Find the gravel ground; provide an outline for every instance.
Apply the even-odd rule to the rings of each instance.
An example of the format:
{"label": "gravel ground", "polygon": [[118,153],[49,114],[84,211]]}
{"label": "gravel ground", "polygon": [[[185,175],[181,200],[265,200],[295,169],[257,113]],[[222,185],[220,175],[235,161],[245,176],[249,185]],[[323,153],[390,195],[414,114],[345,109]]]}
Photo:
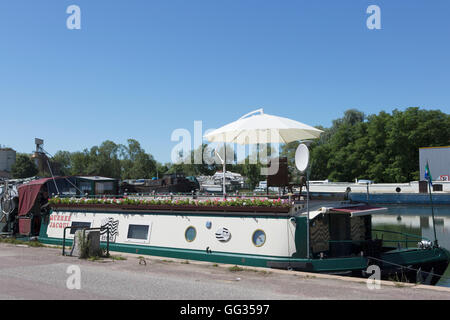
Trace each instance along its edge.
{"label": "gravel ground", "polygon": [[[126,260],[101,259],[95,262],[61,255],[61,249],[53,248],[36,248],[0,243],[0,299],[5,300],[30,299],[48,300],[61,299],[74,300],[78,299],[89,300],[107,299],[134,300],[259,300],[350,299],[421,299],[450,299],[450,288],[404,285],[386,282],[382,282],[380,290],[369,290],[364,280],[351,278],[318,275],[299,272],[246,267],[238,271],[231,271],[229,266],[209,263],[145,256],[145,265],[138,255],[118,253],[111,253],[115,256],[123,256]],[[67,285],[74,276],[67,271],[70,266],[79,267],[81,289],[69,289]]]}

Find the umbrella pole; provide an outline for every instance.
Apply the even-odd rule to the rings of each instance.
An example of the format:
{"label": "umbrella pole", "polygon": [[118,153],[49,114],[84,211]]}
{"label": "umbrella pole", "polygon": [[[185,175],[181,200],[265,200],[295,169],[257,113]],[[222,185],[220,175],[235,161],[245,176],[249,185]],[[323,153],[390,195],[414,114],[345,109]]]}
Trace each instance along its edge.
{"label": "umbrella pole", "polygon": [[306,202],[307,212],[307,259],[311,258],[310,257],[310,232],[309,228],[310,222],[309,201],[309,171],[308,169],[306,173],[307,175],[307,179],[306,183],[307,189],[307,198]]}
{"label": "umbrella pole", "polygon": [[224,152],[223,169],[223,196],[225,200],[226,198],[226,143],[224,143]]}

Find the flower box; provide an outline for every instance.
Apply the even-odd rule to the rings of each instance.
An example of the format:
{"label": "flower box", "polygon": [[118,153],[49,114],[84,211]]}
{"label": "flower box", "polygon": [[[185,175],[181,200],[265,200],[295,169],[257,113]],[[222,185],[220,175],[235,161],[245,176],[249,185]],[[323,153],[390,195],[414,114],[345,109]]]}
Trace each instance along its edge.
{"label": "flower box", "polygon": [[224,205],[215,205],[211,206],[207,205],[180,205],[160,204],[156,205],[150,204],[143,204],[99,203],[54,203],[50,205],[53,209],[63,208],[96,209],[116,209],[125,211],[130,210],[144,210],[146,211],[151,210],[174,211],[201,211],[232,212],[261,212],[286,213],[290,211],[290,206],[240,206],[236,205],[232,206]]}

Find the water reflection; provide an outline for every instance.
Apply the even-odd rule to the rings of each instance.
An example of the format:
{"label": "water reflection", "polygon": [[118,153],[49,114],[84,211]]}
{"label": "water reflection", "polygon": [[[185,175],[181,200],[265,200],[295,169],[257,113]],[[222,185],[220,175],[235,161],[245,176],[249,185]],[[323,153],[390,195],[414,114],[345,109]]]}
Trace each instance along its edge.
{"label": "water reflection", "polygon": [[[434,241],[434,236],[432,215],[431,206],[387,206],[389,211],[379,214],[373,215],[372,222],[373,228],[401,232],[422,237],[429,240]],[[440,246],[450,250],[450,206],[434,206],[434,211],[436,230],[436,236]],[[409,247],[417,247],[417,242],[411,238],[409,242],[405,242],[405,237],[394,235],[390,235],[388,239],[384,236],[385,240],[393,240],[392,245],[406,246],[407,243]],[[450,269],[449,267],[443,275],[449,279],[441,279],[438,285],[450,287]]]}

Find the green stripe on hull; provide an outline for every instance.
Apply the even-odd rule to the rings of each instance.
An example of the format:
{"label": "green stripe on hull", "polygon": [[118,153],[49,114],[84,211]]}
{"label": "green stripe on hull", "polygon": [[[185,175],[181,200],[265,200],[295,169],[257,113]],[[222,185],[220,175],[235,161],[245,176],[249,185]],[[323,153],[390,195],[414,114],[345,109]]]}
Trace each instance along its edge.
{"label": "green stripe on hull", "polygon": [[[290,264],[307,263],[311,264],[310,272],[335,272],[353,270],[362,270],[367,268],[367,260],[363,257],[328,259],[320,260],[270,256],[266,256],[238,253],[216,252],[207,253],[206,251],[186,249],[124,244],[110,243],[110,250],[114,251],[145,255],[182,259],[204,261],[214,263],[232,264],[259,267],[270,267],[270,263],[278,263],[285,264],[286,268]],[[56,238],[40,237],[39,240],[43,243],[55,245],[62,245],[62,239]],[[66,239],[66,246],[72,245],[72,239]],[[102,243],[102,247],[106,248],[106,243]]]}
{"label": "green stripe on hull", "polygon": [[392,266],[388,263],[393,263],[399,265],[415,265],[424,263],[428,263],[440,261],[450,261],[450,254],[447,250],[440,248],[431,248],[433,249],[421,250],[414,250],[394,251],[385,253],[379,258],[387,262],[383,265],[387,267]]}

